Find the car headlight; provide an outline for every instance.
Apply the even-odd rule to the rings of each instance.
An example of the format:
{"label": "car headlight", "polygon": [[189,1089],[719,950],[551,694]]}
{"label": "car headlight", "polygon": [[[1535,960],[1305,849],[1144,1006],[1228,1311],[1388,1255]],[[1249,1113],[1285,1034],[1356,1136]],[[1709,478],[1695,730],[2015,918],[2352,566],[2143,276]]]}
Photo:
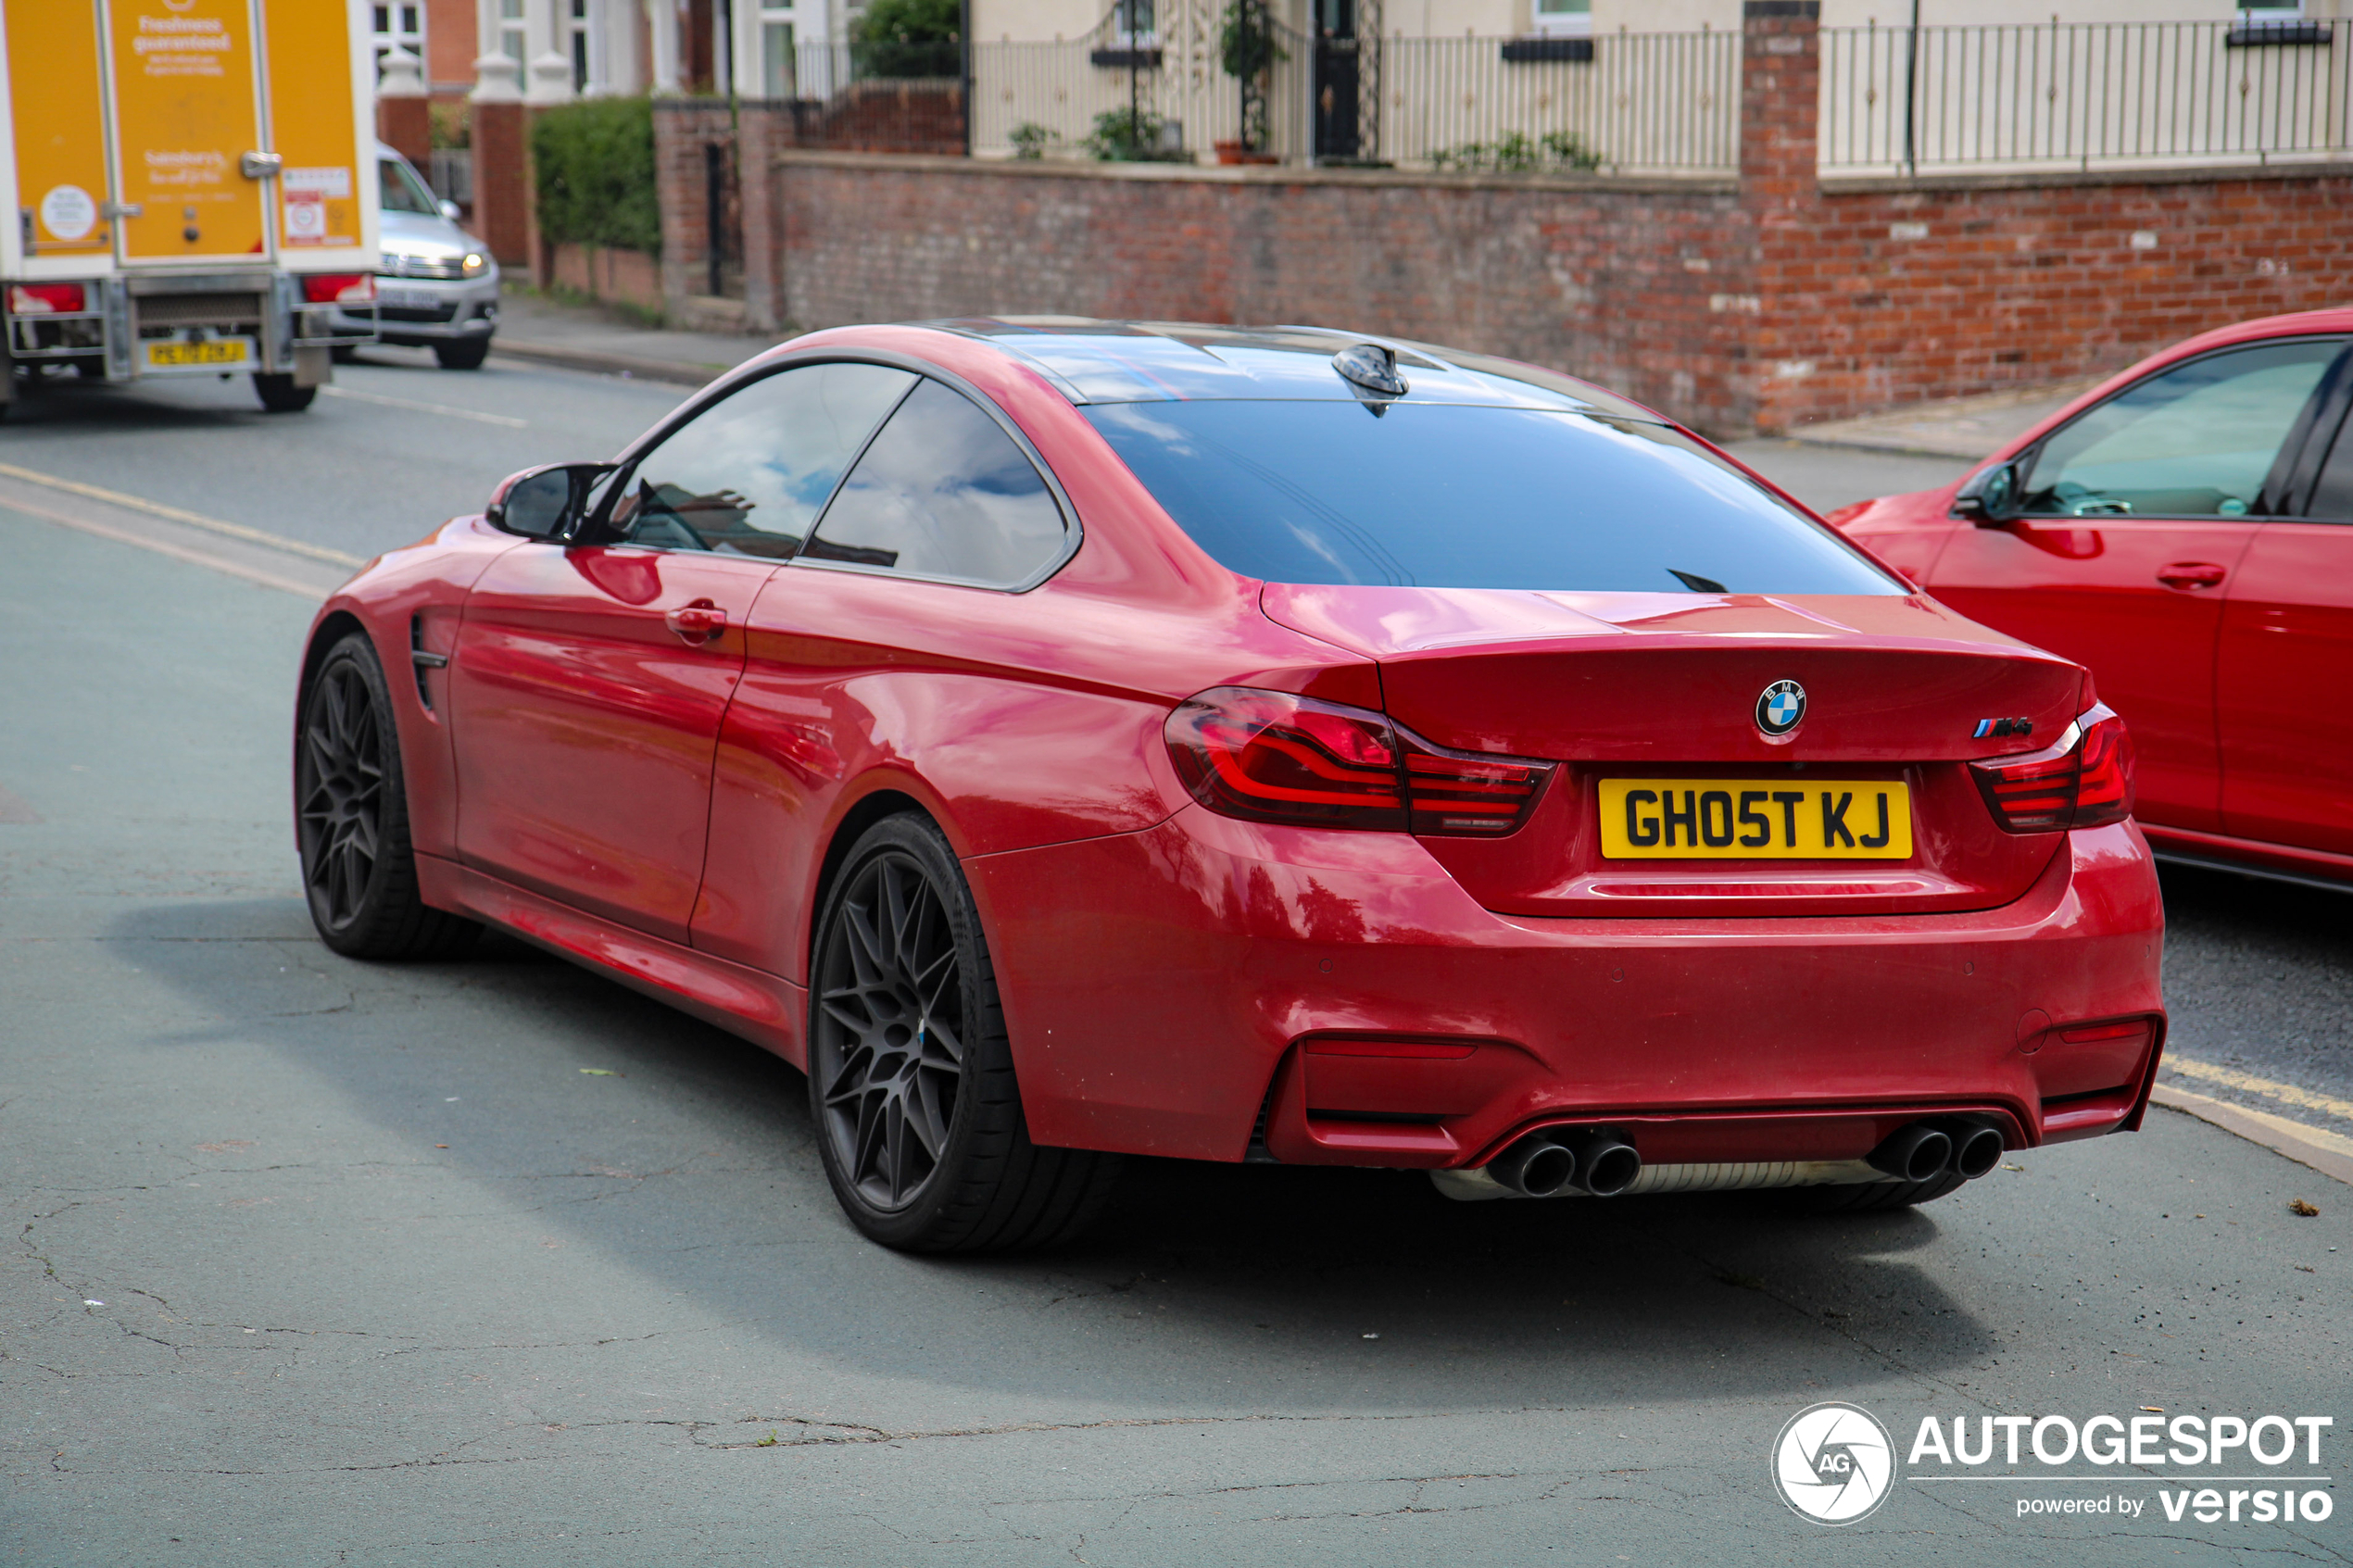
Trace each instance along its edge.
{"label": "car headlight", "polygon": [[480,276],[487,270],[489,263],[485,256],[478,252],[469,252],[464,257],[462,262],[462,275],[468,278]]}

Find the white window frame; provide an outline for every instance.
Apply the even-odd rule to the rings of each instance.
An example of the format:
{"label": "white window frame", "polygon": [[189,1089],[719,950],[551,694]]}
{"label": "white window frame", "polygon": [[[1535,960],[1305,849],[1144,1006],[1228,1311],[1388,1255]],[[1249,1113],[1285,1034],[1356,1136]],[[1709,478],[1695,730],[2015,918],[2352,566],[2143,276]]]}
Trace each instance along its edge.
{"label": "white window frame", "polygon": [[[401,47],[422,62],[425,57],[425,39],[429,19],[426,0],[385,0],[385,4],[374,5],[371,0],[370,15],[371,45],[378,59],[396,46]],[[374,29],[373,22],[375,10],[384,11],[390,26],[384,30]],[[400,26],[403,11],[413,13],[416,22],[414,30],[405,30]]]}

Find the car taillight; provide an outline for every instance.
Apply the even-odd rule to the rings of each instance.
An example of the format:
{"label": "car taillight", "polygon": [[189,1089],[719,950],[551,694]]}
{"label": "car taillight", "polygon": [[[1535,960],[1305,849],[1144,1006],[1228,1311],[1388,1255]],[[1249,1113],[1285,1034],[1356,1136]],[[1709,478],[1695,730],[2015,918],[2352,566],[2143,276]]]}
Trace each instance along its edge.
{"label": "car taillight", "polygon": [[375,281],[372,274],[305,274],[302,279],[305,302],[312,304],[369,304],[375,299]]}
{"label": "car taillight", "polygon": [[1403,731],[1380,713],[1279,692],[1222,686],[1181,703],[1167,720],[1164,734],[1177,770],[1193,797],[1214,811],[1246,820],[1301,825],[1489,836],[1510,833],[1519,825],[1551,770],[1551,764],[1446,750]]}
{"label": "car taillight", "polygon": [[9,312],[16,315],[79,313],[88,310],[86,286],[77,282],[15,284],[9,287]]}
{"label": "car taillight", "polygon": [[2081,714],[2055,746],[2025,757],[1971,764],[1973,775],[1997,822],[2012,833],[2041,833],[2097,826],[2125,820],[2133,806],[2133,746],[2125,724],[2112,710],[2100,704]]}

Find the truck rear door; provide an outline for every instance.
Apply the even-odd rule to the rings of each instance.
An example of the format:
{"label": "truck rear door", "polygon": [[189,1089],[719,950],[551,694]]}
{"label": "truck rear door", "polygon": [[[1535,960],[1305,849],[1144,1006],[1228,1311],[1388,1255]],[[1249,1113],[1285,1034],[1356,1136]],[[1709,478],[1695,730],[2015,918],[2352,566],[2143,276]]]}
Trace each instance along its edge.
{"label": "truck rear door", "polygon": [[130,209],[116,226],[118,256],[125,266],[197,261],[267,261],[275,256],[265,204],[267,164],[254,160],[265,151],[259,35],[250,0],[113,0],[103,7],[114,120],[113,157],[118,200]]}

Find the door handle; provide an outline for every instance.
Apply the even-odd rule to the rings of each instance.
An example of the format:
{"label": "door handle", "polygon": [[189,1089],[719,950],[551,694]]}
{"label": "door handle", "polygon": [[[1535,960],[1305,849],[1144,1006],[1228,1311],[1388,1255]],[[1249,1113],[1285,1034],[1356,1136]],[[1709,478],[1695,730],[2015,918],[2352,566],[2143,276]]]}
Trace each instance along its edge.
{"label": "door handle", "polygon": [[283,155],[276,152],[248,151],[242,154],[239,162],[240,172],[245,179],[257,181],[281,174],[283,165]]}
{"label": "door handle", "polygon": [[2176,562],[2161,567],[2157,573],[2158,581],[2168,587],[2186,591],[2210,587],[2220,584],[2226,576],[2226,570],[2220,565],[2199,562]]}
{"label": "door handle", "polygon": [[708,599],[699,599],[689,605],[671,609],[664,614],[665,623],[673,633],[690,645],[699,646],[715,640],[724,633],[727,623],[726,612]]}

